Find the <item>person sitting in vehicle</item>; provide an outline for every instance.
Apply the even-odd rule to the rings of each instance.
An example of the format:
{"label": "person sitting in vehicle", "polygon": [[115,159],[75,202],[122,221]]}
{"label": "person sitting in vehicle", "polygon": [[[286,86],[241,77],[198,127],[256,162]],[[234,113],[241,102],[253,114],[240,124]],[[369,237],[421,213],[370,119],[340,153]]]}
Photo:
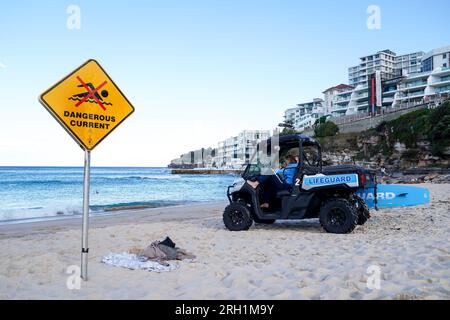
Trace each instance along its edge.
{"label": "person sitting in vehicle", "polygon": [[261,208],[265,209],[269,208],[270,200],[274,198],[277,192],[284,190],[290,190],[294,184],[295,175],[298,164],[298,155],[288,154],[285,160],[285,167],[277,170],[275,175],[263,176],[259,176],[256,181],[252,181],[248,180],[247,183],[255,189],[261,184],[264,186],[264,193]]}

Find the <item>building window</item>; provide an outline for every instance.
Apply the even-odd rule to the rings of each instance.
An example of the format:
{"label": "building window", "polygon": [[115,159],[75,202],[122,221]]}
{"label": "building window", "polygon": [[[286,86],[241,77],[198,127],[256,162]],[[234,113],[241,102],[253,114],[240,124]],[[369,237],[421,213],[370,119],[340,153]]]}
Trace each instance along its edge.
{"label": "building window", "polygon": [[443,59],[446,59],[447,57],[446,53],[443,54]]}
{"label": "building window", "polygon": [[426,72],[434,70],[433,69],[433,58],[431,57],[427,59],[422,61],[422,72]]}
{"label": "building window", "polygon": [[447,63],[444,63],[443,66],[445,68],[447,68]]}

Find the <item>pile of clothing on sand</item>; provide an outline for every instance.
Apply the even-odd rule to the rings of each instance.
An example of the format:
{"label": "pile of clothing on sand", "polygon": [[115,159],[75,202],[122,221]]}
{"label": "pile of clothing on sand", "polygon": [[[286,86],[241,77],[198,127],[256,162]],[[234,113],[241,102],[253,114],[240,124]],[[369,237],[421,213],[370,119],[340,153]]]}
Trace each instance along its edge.
{"label": "pile of clothing on sand", "polygon": [[128,252],[120,253],[110,253],[102,258],[101,262],[110,265],[135,270],[143,270],[157,272],[166,272],[178,269],[179,265],[176,263],[170,261],[183,260],[191,260],[196,259],[194,255],[180,248],[176,247],[175,243],[167,236],[166,239],[162,241],[156,241],[152,243],[144,249],[134,248]]}

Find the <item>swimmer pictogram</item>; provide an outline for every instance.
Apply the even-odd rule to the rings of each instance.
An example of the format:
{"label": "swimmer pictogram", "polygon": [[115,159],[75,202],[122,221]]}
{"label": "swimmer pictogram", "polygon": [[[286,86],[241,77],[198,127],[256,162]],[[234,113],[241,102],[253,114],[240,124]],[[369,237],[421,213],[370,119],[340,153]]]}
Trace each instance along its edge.
{"label": "swimmer pictogram", "polygon": [[95,103],[99,105],[103,110],[106,110],[105,104],[106,105],[111,107],[112,103],[105,102],[103,98],[107,98],[109,94],[107,90],[102,90],[99,95],[99,90],[107,84],[107,81],[105,81],[96,88],[94,86],[91,82],[86,83],[82,80],[80,76],[76,76],[77,79],[81,84],[76,87],[81,87],[88,91],[72,95],[69,100],[79,101],[74,105],[77,107],[86,102],[89,103]]}

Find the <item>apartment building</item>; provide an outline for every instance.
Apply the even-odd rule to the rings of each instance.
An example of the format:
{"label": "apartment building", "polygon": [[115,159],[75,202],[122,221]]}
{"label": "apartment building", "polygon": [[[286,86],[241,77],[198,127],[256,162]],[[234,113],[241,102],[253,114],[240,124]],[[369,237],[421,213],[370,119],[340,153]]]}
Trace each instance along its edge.
{"label": "apartment building", "polygon": [[[401,107],[418,105],[428,101],[436,101],[445,96],[450,96],[450,68],[439,67],[433,71],[414,73],[407,76],[399,77],[381,81],[382,99],[381,110],[386,110],[393,107]],[[335,94],[332,101],[331,116],[337,117],[367,112],[370,110],[369,96],[369,89],[368,85],[358,85],[356,88],[344,90]]]}
{"label": "apartment building", "polygon": [[418,104],[428,100],[434,100],[450,93],[449,81],[450,53],[450,46],[435,49],[427,53],[420,51],[413,53],[397,56],[390,50],[381,51],[376,54],[361,58],[361,63],[366,63],[362,78],[358,78],[355,73],[349,73],[349,80],[356,85],[352,88],[343,86],[331,93],[327,89],[324,93],[326,105],[333,117],[355,114],[370,111],[368,80],[362,81],[370,77],[372,69],[367,69],[369,60],[382,66],[386,64],[392,66],[390,62],[393,57],[393,71],[389,68],[389,74],[386,74],[386,69],[375,69],[381,71],[381,80],[382,100],[380,108],[385,109],[401,106]]}
{"label": "apartment building", "polygon": [[446,68],[450,67],[450,46],[434,49],[429,52],[423,56],[421,67],[421,72],[430,72],[438,68]]}
{"label": "apartment building", "polygon": [[355,87],[344,84],[339,84],[339,85],[329,88],[323,92],[324,98],[324,105],[323,109],[324,111],[324,115],[331,115],[335,112],[339,113],[339,112],[335,110],[339,110],[339,106],[338,95],[342,94],[346,95],[347,93],[352,91]]}
{"label": "apartment building", "polygon": [[395,59],[394,68],[395,68],[397,76],[408,76],[409,74],[420,73],[422,65],[422,60],[425,54],[423,51],[417,52],[394,57]]}
{"label": "apartment building", "polygon": [[439,67],[431,71],[423,72],[406,78],[399,84],[394,98],[393,105],[396,106],[408,104],[418,104],[432,100],[437,100],[444,95],[450,95],[450,67]]}
{"label": "apartment building", "polygon": [[298,103],[296,107],[285,110],[285,121],[291,121],[296,131],[302,131],[309,127],[311,127],[321,116],[325,115],[325,107],[324,99],[316,98],[309,102],[299,104]]}
{"label": "apartment building", "polygon": [[251,160],[252,155],[257,151],[257,144],[270,138],[270,130],[244,130],[236,136],[227,139],[218,143],[218,147],[214,161],[217,167],[236,168],[240,168]]}
{"label": "apartment building", "polygon": [[396,54],[390,50],[384,50],[367,56],[361,57],[359,65],[352,67],[348,68],[349,77],[349,85],[356,87],[356,86],[361,85],[367,84],[370,76],[372,74],[376,71],[380,71],[383,79],[389,79],[393,78],[397,75],[395,67],[396,59]]}

